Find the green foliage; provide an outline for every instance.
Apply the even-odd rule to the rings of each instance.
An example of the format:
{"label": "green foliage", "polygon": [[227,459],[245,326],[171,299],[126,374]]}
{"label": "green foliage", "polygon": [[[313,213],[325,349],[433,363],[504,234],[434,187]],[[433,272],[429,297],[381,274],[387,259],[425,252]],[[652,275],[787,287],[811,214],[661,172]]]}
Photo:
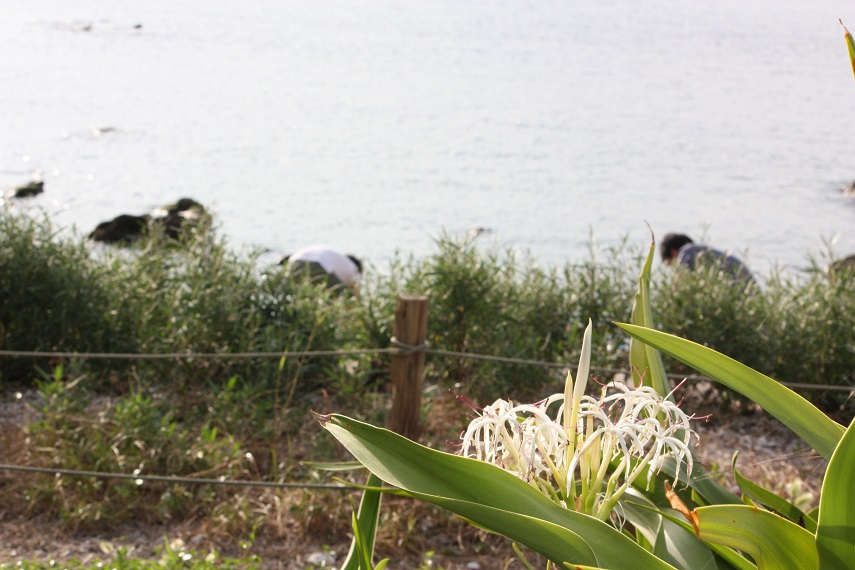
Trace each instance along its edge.
{"label": "green foliage", "polygon": [[[238,256],[208,227],[183,233],[179,245],[154,234],[131,249],[107,249],[58,234],[46,217],[34,218],[20,212],[0,212],[0,350],[123,353],[230,353],[335,350],[350,347],[359,336],[355,319],[349,318],[357,306],[357,299],[336,295],[308,283],[295,281],[279,270],[258,271],[256,252]],[[151,383],[183,386],[190,390],[199,385],[223,384],[236,375],[280,394],[284,404],[321,386],[338,389],[348,388],[354,380],[345,372],[348,362],[332,357],[288,359],[282,368],[276,358],[212,359],[92,359],[80,365],[103,383],[125,384],[130,375]],[[45,366],[46,362],[20,358],[4,358],[0,382],[21,385],[30,381],[34,366]]]}
{"label": "green foliage", "polygon": [[[66,469],[140,475],[169,473],[174,476],[200,476],[239,479],[255,475],[252,458],[231,435],[219,428],[216,419],[208,417],[187,424],[181,416],[183,408],[161,394],[144,391],[134,391],[114,401],[108,408],[97,408],[84,391],[82,379],[66,383],[61,374],[37,383],[42,401],[37,407],[41,418],[27,429],[31,440],[29,464]],[[127,520],[165,520],[191,515],[206,515],[234,507],[233,498],[226,491],[208,486],[155,483],[124,479],[100,479],[65,476],[37,478],[25,493],[32,509],[53,512],[72,527],[101,526]]]}
{"label": "green foliage", "polygon": [[[435,253],[423,259],[397,257],[385,268],[368,267],[359,296],[337,294],[290,278],[277,267],[259,268],[257,251],[237,255],[210,227],[184,233],[180,245],[153,235],[130,250],[94,247],[58,233],[47,219],[4,210],[0,215],[0,349],[91,352],[180,353],[215,352],[230,353],[389,348],[397,295],[422,293],[430,298],[429,341],[431,348],[548,362],[574,362],[585,322],[627,321],[635,291],[642,250],[624,243],[605,249],[592,245],[587,260],[548,269],[512,251],[498,252],[473,240],[443,235],[438,238]],[[710,347],[788,383],[851,385],[855,359],[855,291],[850,285],[852,276],[844,268],[831,275],[818,271],[797,275],[772,274],[757,292],[747,294],[718,273],[651,271],[649,305],[660,328]],[[317,388],[355,394],[386,383],[389,355],[350,357],[290,358],[281,363],[276,358],[147,360],[81,360],[65,367],[90,376],[91,382],[125,389],[131,376],[144,383],[181,387],[188,397],[238,378],[240,384],[263,388],[274,396],[268,408],[285,409]],[[523,398],[562,381],[557,371],[547,368],[450,356],[428,357],[426,381],[457,389],[480,401],[513,392]],[[627,342],[615,329],[596,330],[592,341],[600,367],[625,370],[629,358]],[[0,380],[5,385],[29,383],[35,366],[47,367],[47,361],[4,357]],[[804,391],[805,396],[844,421],[853,414],[845,391]],[[665,360],[670,372],[687,373],[675,360]]]}
{"label": "green foliage", "polygon": [[[371,322],[392,322],[395,296],[402,293],[427,295],[430,301],[428,340],[431,347],[455,352],[474,353],[553,363],[573,358],[589,316],[610,320],[626,318],[634,286],[628,264],[620,263],[635,256],[627,247],[616,248],[605,252],[610,259],[608,266],[600,264],[592,247],[590,259],[579,266],[568,265],[561,269],[543,269],[528,256],[520,257],[511,250],[500,253],[479,248],[475,240],[442,235],[436,242],[437,252],[423,260],[393,261],[391,273],[368,283],[363,299],[373,316]],[[561,375],[554,370],[522,364],[502,363],[452,356],[429,360],[429,378],[448,386],[461,386],[476,397],[494,396],[512,390],[518,394],[534,394],[545,385],[561,382]],[[613,365],[626,360],[614,334],[606,333],[595,337],[594,345],[606,358],[606,364]],[[391,335],[389,330],[374,326],[370,328]],[[377,301],[386,298],[385,306]]]}
{"label": "green foliage", "polygon": [[[162,240],[149,239],[132,259],[110,258],[114,283],[130,283],[134,286],[114,289],[121,295],[114,303],[137,332],[138,350],[144,353],[234,353],[320,350],[335,350],[348,343],[351,330],[344,315],[352,301],[332,295],[322,288],[291,280],[284,272],[272,270],[258,274],[255,252],[243,258],[229,250],[224,241],[209,232],[192,232],[185,236],[179,249]],[[188,359],[176,361],[167,360],[137,363],[138,372],[171,383],[191,385],[207,382],[223,382],[232,377],[252,378],[254,383],[272,389],[284,387],[289,395],[304,394],[343,375],[337,359],[296,359],[287,361],[281,370],[277,359]]]}
{"label": "green foliage", "polygon": [[[726,276],[713,272],[685,272],[654,282],[656,315],[660,327],[678,336],[688,338],[730,356],[746,365],[785,382],[842,386],[852,386],[855,366],[855,291],[851,286],[851,277],[844,274],[830,275],[815,271],[802,276],[785,276],[776,272],[766,281],[763,291],[746,294],[742,288],[733,286]],[[823,409],[845,420],[851,417],[852,409],[845,409],[848,392],[811,390],[803,393]],[[671,359],[668,368],[673,372],[687,372]]]}
{"label": "green foliage", "polygon": [[381,561],[377,566],[373,566],[373,559],[375,540],[375,535],[378,523],[382,493],[377,488],[382,485],[382,480],[371,472],[366,483],[366,488],[363,492],[358,511],[354,510],[352,518],[353,539],[349,553],[341,565],[341,570],[381,570],[387,564],[388,558]]}
{"label": "green foliage", "polygon": [[[0,211],[0,349],[26,351],[86,351],[123,352],[132,348],[132,330],[109,309],[113,292],[107,282],[107,267],[93,262],[85,245],[80,241],[58,234],[46,216],[37,217]],[[28,358],[5,358],[0,369],[0,384],[32,377],[33,366],[46,364]],[[89,364],[95,370],[103,369],[103,362]]]}
{"label": "green foliage", "polygon": [[[796,506],[736,474],[746,505],[736,504],[689,461],[687,489],[673,490],[667,482],[652,484],[640,470],[674,479],[682,469],[680,455],[652,459],[662,448],[644,443],[675,424],[675,416],[651,410],[647,414],[627,413],[628,408],[658,403],[670,386],[657,381],[659,394],[617,386],[618,393],[632,394],[626,407],[617,409],[604,390],[598,407],[588,408],[586,421],[576,417],[587,381],[590,356],[587,331],[575,385],[569,376],[564,393],[551,396],[543,403],[509,409],[501,405],[486,409],[472,423],[464,439],[463,454],[467,454],[470,433],[482,434],[475,441],[475,457],[451,455],[416,444],[398,435],[338,414],[317,417],[323,426],[376,476],[410,496],[441,506],[478,526],[503,535],[544,555],[555,567],[648,568],[694,569],[699,567],[839,569],[850,568],[855,560],[855,520],[850,475],[855,465],[855,421],[846,429],[780,383],[710,348],[653,329],[648,299],[653,246],[641,273],[634,324],[618,326],[650,349],[634,352],[633,366],[647,373],[659,350],[753,401],[789,427],[829,461],[818,516],[805,516]],[[608,504],[612,517],[586,517],[584,496],[608,497],[625,466],[631,491]],[[544,413],[551,401],[562,401],[560,424]],[[625,520],[630,520],[636,534],[621,531]],[[602,415],[602,428],[594,431],[594,417]],[[577,467],[582,480],[573,483]],[[691,430],[680,422],[678,430]],[[360,568],[370,568],[370,559]]]}
{"label": "green foliage", "polygon": [[[688,337],[761,371],[772,387],[781,381],[850,385],[855,363],[855,298],[849,272],[772,275],[757,292],[746,294],[716,274],[655,272],[648,256],[642,285],[633,277],[641,265],[640,252],[625,244],[602,252],[592,246],[588,261],[551,270],[511,251],[499,253],[470,240],[441,236],[435,254],[423,259],[394,259],[388,269],[369,269],[359,295],[340,295],[290,278],[276,267],[259,269],[257,254],[236,255],[212,229],[186,233],[177,247],[153,236],[129,250],[102,249],[56,233],[48,220],[3,211],[0,220],[0,349],[160,353],[269,352],[389,347],[397,294],[425,294],[430,298],[429,341],[432,348],[552,362],[575,362],[589,314],[599,322],[627,320],[636,291],[646,291],[646,300],[632,319]],[[275,477],[289,468],[290,458],[277,458],[268,443],[298,428],[301,400],[321,388],[344,395],[365,396],[368,388],[383,387],[388,355],[232,359],[70,360],[37,384],[43,398],[39,422],[30,427],[29,464],[76,469],[127,472]],[[251,537],[260,522],[259,512],[245,495],[201,488],[67,477],[43,478],[26,492],[33,511],[54,513],[73,526],[101,525],[131,517],[159,520],[183,516],[203,516],[224,533]],[[426,381],[458,390],[482,403],[510,393],[523,400],[561,382],[557,370],[429,354]],[[617,328],[599,327],[591,339],[598,366],[628,370],[627,338]],[[25,384],[50,362],[4,357],[0,380],[4,386]],[[734,503],[739,499],[721,490],[697,464],[693,470],[693,492],[712,503]],[[804,392],[805,396],[843,419],[852,415],[840,393]],[[658,522],[648,533],[652,545],[662,533],[674,541],[675,528]],[[691,372],[673,353],[664,357],[670,371]],[[746,484],[755,503],[775,502]],[[658,354],[646,349],[647,361],[632,360],[646,370]],[[791,413],[810,419],[799,399]],[[328,452],[329,439],[318,441],[317,453]],[[664,501],[664,491],[654,483],[655,501]],[[819,446],[827,457],[836,447],[833,442]],[[726,382],[724,394],[746,392]],[[680,490],[682,499],[694,508],[691,495]],[[676,467],[665,462],[662,472],[674,474]],[[832,552],[837,548],[826,524]]]}

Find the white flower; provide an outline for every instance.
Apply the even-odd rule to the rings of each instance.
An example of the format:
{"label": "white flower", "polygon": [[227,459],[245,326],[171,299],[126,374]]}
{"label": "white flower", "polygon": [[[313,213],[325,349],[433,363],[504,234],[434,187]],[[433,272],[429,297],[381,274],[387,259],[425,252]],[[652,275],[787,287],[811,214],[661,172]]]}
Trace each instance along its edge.
{"label": "white flower", "polygon": [[567,508],[590,514],[604,520],[609,517],[619,498],[646,469],[648,483],[667,458],[673,457],[679,467],[684,464],[687,482],[693,466],[690,442],[698,434],[688,425],[693,416],[688,416],[666,396],[662,397],[650,387],[631,388],[621,383],[611,383],[602,389],[598,399],[584,394],[590,363],[591,322],[585,331],[576,384],[568,372],[564,394],[555,394],[537,403],[520,405],[501,399],[483,409],[480,416],[473,420],[464,434],[461,455],[494,464],[515,474]]}

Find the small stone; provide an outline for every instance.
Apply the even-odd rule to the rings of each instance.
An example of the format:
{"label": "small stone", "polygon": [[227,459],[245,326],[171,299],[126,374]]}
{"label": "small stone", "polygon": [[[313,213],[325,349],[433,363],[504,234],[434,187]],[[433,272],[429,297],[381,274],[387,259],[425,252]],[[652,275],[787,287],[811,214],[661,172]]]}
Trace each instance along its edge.
{"label": "small stone", "polygon": [[307,556],[306,561],[310,565],[318,567],[326,567],[334,563],[336,558],[335,553],[331,551],[324,552],[315,552]]}
{"label": "small stone", "polygon": [[44,191],[44,182],[39,179],[28,184],[17,187],[13,192],[13,196],[16,198],[27,198],[36,196]]}

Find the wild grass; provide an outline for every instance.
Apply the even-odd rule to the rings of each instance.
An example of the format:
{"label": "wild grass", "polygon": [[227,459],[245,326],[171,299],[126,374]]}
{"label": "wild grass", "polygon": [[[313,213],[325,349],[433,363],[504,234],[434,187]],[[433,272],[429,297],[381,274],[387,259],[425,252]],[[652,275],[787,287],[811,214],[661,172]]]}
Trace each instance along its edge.
{"label": "wild grass", "polygon": [[[574,363],[588,317],[596,323],[593,344],[603,378],[628,366],[626,339],[610,322],[628,320],[645,244],[622,244],[609,250],[592,247],[586,260],[549,268],[518,252],[494,250],[471,239],[439,235],[433,254],[423,259],[399,256],[386,267],[369,267],[358,295],[336,295],[308,283],[293,281],[277,267],[260,267],[258,252],[235,253],[213,228],[187,233],[177,246],[153,236],[132,249],[106,249],[58,232],[47,217],[0,212],[0,346],[1,350],[183,354],[181,359],[44,359],[1,357],[0,389],[39,390],[38,421],[27,427],[28,443],[16,461],[57,468],[281,481],[306,480],[317,475],[300,462],[341,458],[341,450],[317,430],[306,432],[306,409],[325,407],[325,398],[338,398],[350,413],[381,424],[389,404],[388,355],[229,359],[202,359],[192,354],[387,348],[390,343],[397,294],[425,294],[430,300],[428,341],[431,348],[556,363]],[[654,273],[653,305],[660,328],[717,349],[781,381],[852,386],[855,372],[855,293],[851,274],[772,274],[757,293],[746,295],[717,274],[677,274],[663,269]],[[67,477],[41,476],[21,488],[29,512],[51,515],[73,528],[108,525],[125,520],[172,520],[190,517],[206,521],[212,532],[247,541],[285,510],[300,517],[307,529],[347,533],[326,514],[349,507],[345,498],[332,499],[318,511],[317,496],[287,505],[277,494]],[[450,389],[476,402],[509,394],[525,399],[563,383],[560,369],[428,354],[425,384],[434,389]],[[845,423],[853,414],[847,392],[804,391],[805,396]]]}

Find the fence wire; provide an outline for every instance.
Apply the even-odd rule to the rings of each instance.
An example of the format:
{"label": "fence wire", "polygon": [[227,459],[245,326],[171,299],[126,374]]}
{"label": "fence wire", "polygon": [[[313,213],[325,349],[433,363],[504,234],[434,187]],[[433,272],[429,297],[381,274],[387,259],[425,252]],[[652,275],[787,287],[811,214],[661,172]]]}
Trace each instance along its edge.
{"label": "fence wire", "polygon": [[[408,345],[392,337],[390,348],[242,353],[97,353],[0,350],[0,357],[58,358],[81,359],[124,359],[157,360],[172,359],[176,360],[193,359],[256,359],[300,357],[355,356],[371,354],[405,355],[420,352],[437,356],[461,358],[510,364],[576,370],[578,366],[561,363],[429,348],[428,344]],[[131,474],[0,464],[0,470],[72,476],[130,480],[139,485],[147,481],[180,484],[234,486],[291,489],[317,489],[343,491],[357,491],[356,487],[344,485],[275,482],[184,477],[141,474]],[[780,382],[783,386],[807,390],[825,390],[855,392],[855,387]],[[714,381],[706,376],[667,374],[671,380]],[[591,367],[591,371],[607,375],[627,374],[623,369]]]}
{"label": "fence wire", "polygon": [[233,480],[222,478],[215,479],[141,474],[129,474],[66,469],[36,467],[6,464],[0,464],[0,470],[46,474],[114,479],[132,480],[135,484],[140,485],[145,481],[187,484],[201,484],[225,486],[257,487],[299,489],[318,489],[348,491],[360,490],[346,485],[271,482],[248,480]]}
{"label": "fence wire", "polygon": [[[0,357],[13,357],[87,359],[178,360],[200,359],[268,359],[272,358],[350,356],[384,354],[393,355],[404,355],[419,351],[432,355],[513,364],[571,370],[577,370],[577,366],[572,364],[454,351],[430,348],[428,344],[410,345],[401,342],[393,337],[391,341],[392,347],[364,349],[237,353],[98,353],[47,351],[26,351],[0,350]],[[855,392],[855,386],[778,382],[782,385],[793,389],[826,391]],[[713,381],[711,378],[701,375],[666,374],[670,380]],[[599,367],[591,367],[591,371],[607,375],[627,374],[627,370]]]}

